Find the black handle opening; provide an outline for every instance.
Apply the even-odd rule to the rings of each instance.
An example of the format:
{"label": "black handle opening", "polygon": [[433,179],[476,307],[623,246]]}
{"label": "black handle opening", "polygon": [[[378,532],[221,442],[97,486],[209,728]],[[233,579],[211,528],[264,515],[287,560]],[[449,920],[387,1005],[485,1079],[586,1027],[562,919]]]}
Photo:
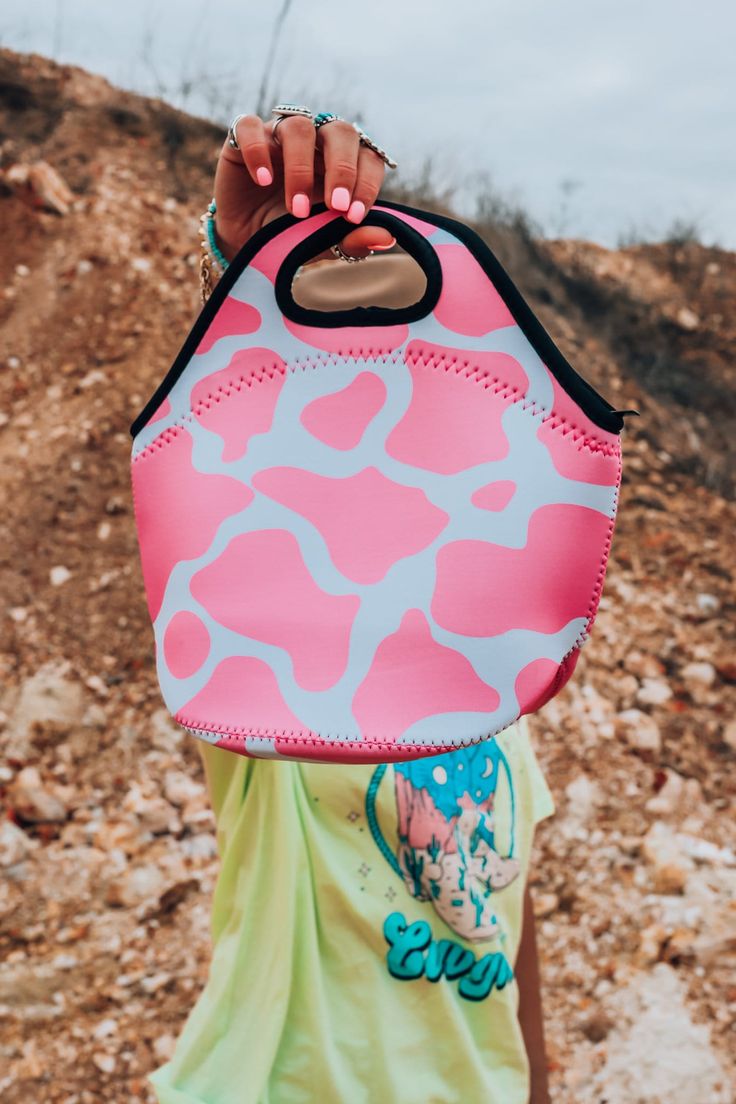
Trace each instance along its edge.
{"label": "black handle opening", "polygon": [[292,292],[293,277],[299,267],[356,229],[356,225],[338,217],[316,230],[291,250],[281,264],[274,283],[275,297],[279,308],[284,316],[295,323],[322,328],[334,328],[348,326],[387,326],[419,320],[432,312],[439,298],[442,288],[442,271],[439,257],[426,238],[400,218],[381,210],[373,208],[359,225],[374,225],[388,229],[402,247],[422,269],[426,279],[426,287],[421,299],[404,307],[394,308],[370,305],[335,311],[325,311],[303,307],[294,300]]}

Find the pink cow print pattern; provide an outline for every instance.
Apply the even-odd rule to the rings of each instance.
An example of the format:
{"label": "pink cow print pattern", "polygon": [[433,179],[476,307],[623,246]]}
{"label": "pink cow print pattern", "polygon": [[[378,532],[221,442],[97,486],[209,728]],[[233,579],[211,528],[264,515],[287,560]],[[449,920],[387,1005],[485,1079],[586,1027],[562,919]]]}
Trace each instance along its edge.
{"label": "pink cow print pattern", "polygon": [[284,260],[303,240],[339,216],[325,209],[280,231],[264,242],[237,276],[164,400],[133,437],[132,478],[143,575],[155,639],[158,677],[165,702],[177,721],[203,740],[244,755],[321,761],[390,762],[434,755],[486,740],[544,704],[569,680],[597,612],[615,522],[621,476],[620,433],[601,428],[562,387],[467,244],[426,212],[377,204],[428,242],[441,265],[441,290],[433,309],[417,320],[378,325],[322,326],[293,321],[277,305],[273,286]]}

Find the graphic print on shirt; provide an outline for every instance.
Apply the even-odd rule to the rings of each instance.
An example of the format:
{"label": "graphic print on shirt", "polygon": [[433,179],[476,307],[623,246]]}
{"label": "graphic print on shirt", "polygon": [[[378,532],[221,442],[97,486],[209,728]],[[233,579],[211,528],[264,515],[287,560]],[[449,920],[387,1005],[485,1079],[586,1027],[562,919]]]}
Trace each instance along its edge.
{"label": "graphic print on shirt", "polygon": [[[437,913],[454,932],[471,942],[489,940],[500,932],[493,905],[493,894],[514,881],[521,867],[514,855],[515,796],[508,763],[495,737],[483,743],[428,759],[393,764],[398,821],[398,847],[392,850],[382,834],[375,812],[376,793],[387,767],[381,764],[375,771],[366,795],[366,811],[371,833],[384,856],[415,898],[431,902]],[[502,771],[508,784],[511,807],[511,825],[509,855],[502,855],[496,847],[494,804]]]}

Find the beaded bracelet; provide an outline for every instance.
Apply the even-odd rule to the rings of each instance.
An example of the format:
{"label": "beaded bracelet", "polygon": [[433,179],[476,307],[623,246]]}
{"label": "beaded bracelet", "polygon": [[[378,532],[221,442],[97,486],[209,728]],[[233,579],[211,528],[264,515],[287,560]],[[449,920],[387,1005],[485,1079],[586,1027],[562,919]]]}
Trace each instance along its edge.
{"label": "beaded bracelet", "polygon": [[222,253],[217,244],[215,226],[216,203],[214,197],[200,218],[200,231],[202,250],[200,261],[200,290],[202,301],[206,302],[213,290],[213,271],[218,279],[228,267],[229,263]]}
{"label": "beaded bracelet", "polygon": [[[222,253],[217,244],[214,220],[216,212],[216,203],[214,197],[200,218],[200,231],[202,250],[200,261],[200,290],[202,302],[206,302],[212,294],[213,288],[213,271],[218,279],[229,266],[229,262]],[[302,272],[303,266],[299,266],[294,276],[294,280],[298,279]]]}

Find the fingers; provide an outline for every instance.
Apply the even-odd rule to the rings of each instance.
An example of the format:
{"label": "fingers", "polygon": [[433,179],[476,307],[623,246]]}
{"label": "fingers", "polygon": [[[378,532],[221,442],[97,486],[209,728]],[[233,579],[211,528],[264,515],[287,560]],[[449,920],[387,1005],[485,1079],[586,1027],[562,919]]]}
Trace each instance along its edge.
{"label": "fingers", "polygon": [[[325,167],[324,190],[324,201],[328,207],[349,218],[353,194],[356,183],[359,148],[359,136],[353,126],[343,120],[337,120],[321,126],[317,134],[317,146],[322,155]],[[353,210],[350,221],[358,221]],[[366,212],[363,210],[359,218]]]}
{"label": "fingers", "polygon": [[384,160],[362,143],[355,126],[343,120],[336,120],[315,130],[312,119],[297,115],[283,118],[279,124],[277,143],[272,136],[275,120],[266,123],[256,115],[244,115],[238,120],[235,131],[239,152],[228,146],[223,152],[229,162],[241,157],[253,182],[264,187],[271,185],[279,174],[279,161],[283,162],[283,182],[285,207],[299,218],[308,216],[312,206],[315,181],[315,152],[320,153],[324,168],[318,167],[319,177],[324,171],[324,201],[327,207],[341,214],[350,222],[359,224],[376,201],[385,175]]}
{"label": "fingers", "polygon": [[264,124],[258,115],[247,115],[240,118],[235,128],[235,136],[244,162],[254,182],[263,186],[267,186],[273,182],[273,172],[269,147]]}
{"label": "fingers", "polygon": [[356,128],[344,121],[338,120],[320,127],[317,143],[322,152],[325,166],[325,203],[334,210],[340,211],[349,222],[360,223],[376,200],[383,182],[386,167],[382,158],[361,143]]}
{"label": "fingers", "polygon": [[314,180],[315,130],[313,123],[309,118],[297,115],[286,118],[279,124],[278,137],[283,158],[285,201],[287,209],[300,218],[306,217],[310,212]]}
{"label": "fingers", "polygon": [[379,253],[390,249],[397,243],[395,238],[386,228],[374,226],[360,226],[346,235],[339,244],[345,253],[355,256],[364,257],[375,251]]}
{"label": "fingers", "polygon": [[353,194],[351,207],[346,216],[349,222],[360,222],[366,213],[374,204],[378,196],[384,180],[386,166],[382,158],[369,148],[361,144],[359,148],[357,171],[357,178]]}

